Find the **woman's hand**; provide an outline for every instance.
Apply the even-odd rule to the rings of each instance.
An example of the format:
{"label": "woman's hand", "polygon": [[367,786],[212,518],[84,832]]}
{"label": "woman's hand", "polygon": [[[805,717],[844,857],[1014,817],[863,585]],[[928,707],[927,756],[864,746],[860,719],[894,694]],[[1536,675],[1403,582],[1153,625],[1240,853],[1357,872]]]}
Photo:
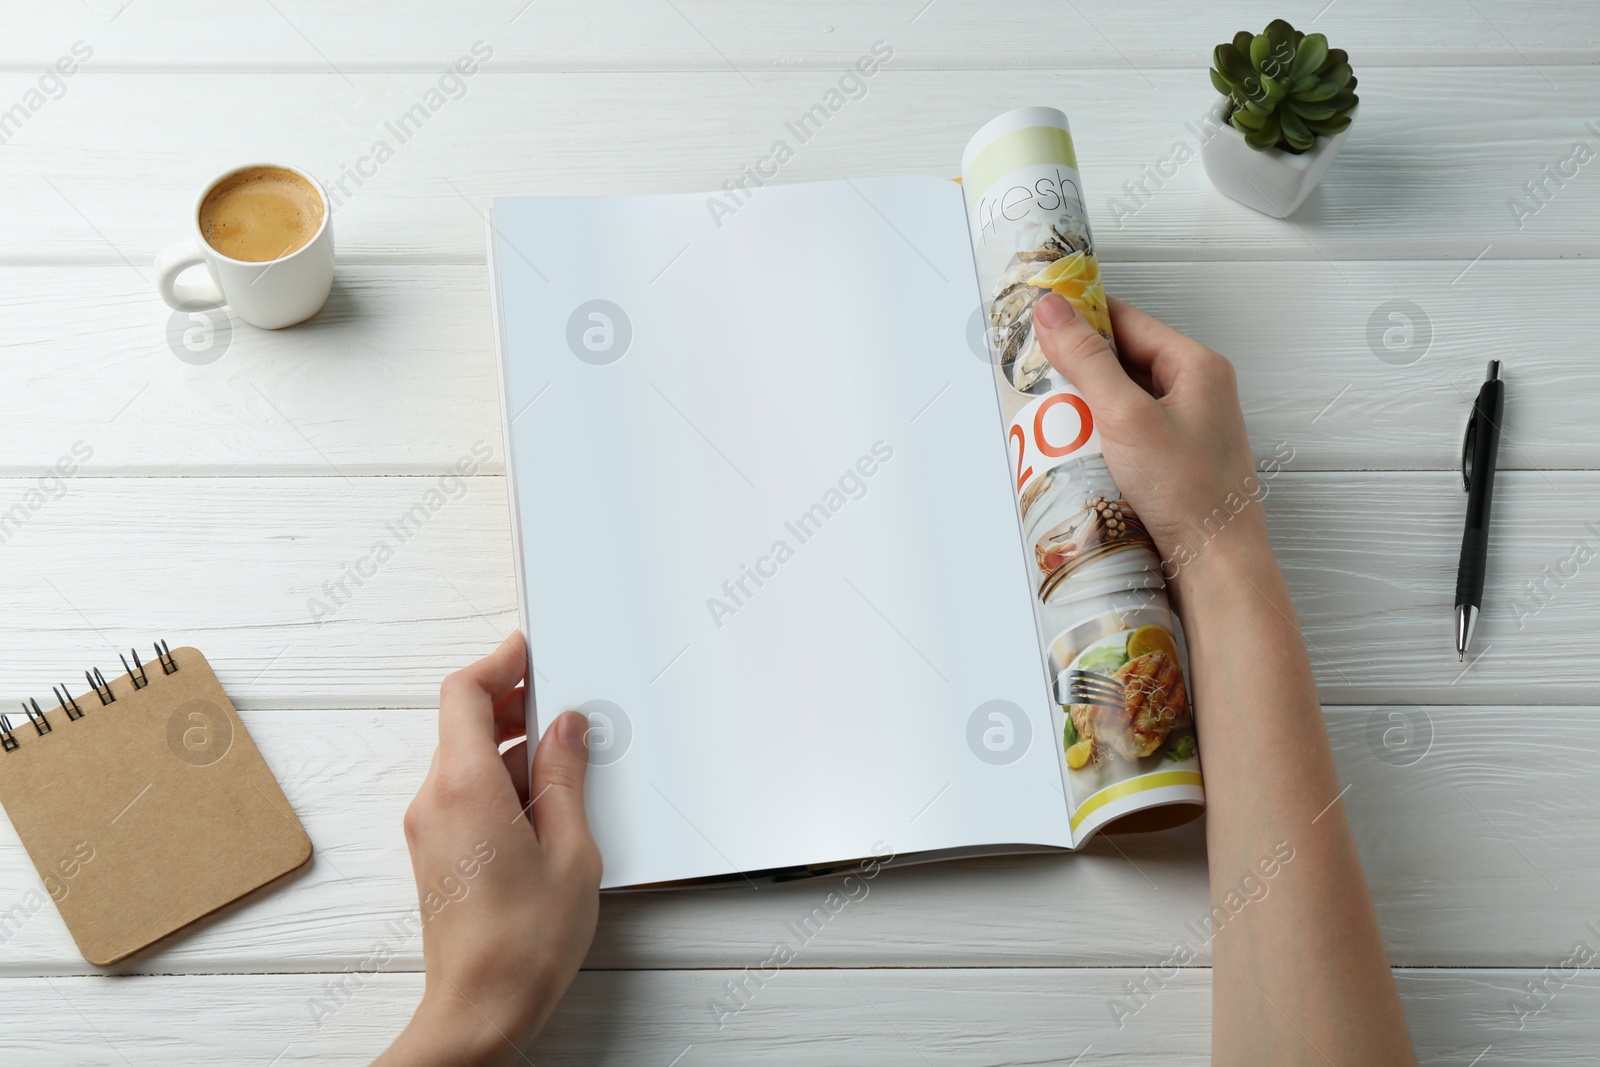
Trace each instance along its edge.
{"label": "woman's hand", "polygon": [[439,742],[430,769],[403,822],[420,900],[426,977],[424,997],[411,1023],[377,1064],[479,1065],[524,1062],[520,1051],[537,1033],[577,973],[596,927],[601,862],[585,818],[586,722],[580,714],[567,712],[550,725],[536,751],[530,795],[523,742],[500,755],[498,745],[522,734],[526,644],[518,632],[487,657],[445,679],[440,691]]}
{"label": "woman's hand", "polygon": [[[1083,394],[1094,414],[1108,467],[1162,550],[1165,570],[1181,594],[1201,755],[1206,771],[1208,857],[1213,923],[1213,1064],[1334,1063],[1409,1067],[1416,1062],[1350,829],[1306,651],[1286,584],[1272,556],[1260,500],[1267,494],[1252,463],[1231,366],[1224,358],[1123,302],[1111,301],[1121,358],[1054,293],[1036,304],[1033,320],[1047,358]],[[1242,886],[1251,895],[1249,908],[1236,912],[1226,901],[1239,898]]]}
{"label": "woman's hand", "polygon": [[1049,294],[1035,305],[1034,323],[1042,349],[1052,364],[1083,394],[1093,412],[1108,467],[1121,491],[1146,525],[1161,552],[1166,573],[1183,590],[1185,570],[1226,543],[1230,551],[1269,556],[1263,508],[1255,506],[1266,493],[1255,468],[1237,395],[1233,368],[1226,358],[1121,300],[1110,300],[1119,354],[1059,295]]}

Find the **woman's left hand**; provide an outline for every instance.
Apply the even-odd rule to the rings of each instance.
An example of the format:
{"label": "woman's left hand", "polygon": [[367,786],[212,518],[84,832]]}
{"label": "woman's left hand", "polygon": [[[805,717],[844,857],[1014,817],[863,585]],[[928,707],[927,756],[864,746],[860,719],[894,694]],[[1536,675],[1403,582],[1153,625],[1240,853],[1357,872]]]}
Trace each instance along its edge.
{"label": "woman's left hand", "polygon": [[596,929],[601,861],[584,813],[583,790],[587,762],[585,718],[569,711],[549,726],[536,750],[530,794],[523,742],[500,754],[499,745],[523,734],[523,688],[527,657],[525,639],[517,632],[489,656],[447,677],[440,689],[439,743],[427,776],[405,815],[404,828],[418,888],[425,964],[425,993],[411,1023],[377,1064],[479,1065],[523,1062],[521,1051],[536,1035],[579,970]]}

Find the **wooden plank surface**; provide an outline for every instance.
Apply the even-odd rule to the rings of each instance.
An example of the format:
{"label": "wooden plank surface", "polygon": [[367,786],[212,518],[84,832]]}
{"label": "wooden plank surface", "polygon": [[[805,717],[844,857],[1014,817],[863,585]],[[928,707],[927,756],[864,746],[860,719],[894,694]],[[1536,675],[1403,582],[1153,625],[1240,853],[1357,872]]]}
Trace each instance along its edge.
{"label": "wooden plank surface", "polygon": [[[0,828],[0,996],[15,1006],[0,1039],[7,1063],[365,1063],[402,1025],[421,989],[418,973],[359,974],[391,917],[415,905],[398,821],[431,751],[436,682],[515,626],[479,212],[493,194],[691,191],[717,188],[784,138],[797,148],[780,181],[899,172],[954,174],[962,144],[991,115],[1022,103],[1056,103],[1071,115],[1109,287],[1233,357],[1257,456],[1294,454],[1269,487],[1271,527],[1311,650],[1351,820],[1400,988],[1424,1064],[1588,1064],[1600,1032],[1600,983],[1561,967],[1578,943],[1595,944],[1600,798],[1589,763],[1600,739],[1587,635],[1594,632],[1600,436],[1590,415],[1600,188],[1592,162],[1550,183],[1579,142],[1600,150],[1600,19],[1580,0],[1461,5],[1457,0],[1248,0],[1221,14],[1202,5],[880,0],[730,4],[699,0],[389,2],[285,0],[224,10],[192,0],[96,0],[53,7],[1,0],[0,113],[21,100],[78,40],[92,52],[78,73],[0,129],[0,391],[0,551],[6,574],[4,685],[24,696],[159,634],[207,648],[319,849],[308,869],[102,977],[80,961],[8,825]],[[1210,972],[1186,967],[1120,1029],[1110,1007],[1184,941],[1207,906],[1202,825],[1058,856],[1015,857],[891,871],[720,1030],[708,1008],[824,885],[608,897],[589,966],[532,1055],[538,1063],[871,1063],[1205,1062]],[[216,363],[181,347],[184,330],[150,294],[150,257],[176,239],[200,183],[223,167],[263,156],[301,163],[340,189],[338,289],[315,323],[273,335],[239,326]],[[1365,104],[1342,158],[1289,223],[1261,218],[1212,191],[1196,156],[1211,45],[1279,14],[1351,51]],[[1470,670],[1449,659],[1449,604],[1462,501],[1454,472],[1463,413],[1488,357],[1505,358],[1512,381],[1486,613]],[[319,625],[310,605],[432,488],[446,501]],[[895,56],[804,145],[786,130],[880,39]],[[494,54],[403,142],[390,128],[479,40]],[[439,481],[480,440],[492,449],[481,479]],[[42,475],[76,449],[92,452],[60,484]],[[414,973],[418,946],[400,944],[389,966]],[[394,154],[354,183],[381,138]]]}
{"label": "wooden plank surface", "polygon": [[[1426,966],[1541,966],[1561,960],[1593,918],[1584,909],[1600,892],[1600,787],[1589,766],[1600,741],[1600,708],[1335,706],[1325,709],[1351,819],[1393,964]],[[421,945],[388,925],[416,909],[416,896],[399,822],[424,775],[436,736],[431,709],[246,711],[247,724],[317,848],[311,864],[269,890],[112,969],[119,974],[337,970],[379,941],[391,942],[388,969],[418,970]],[[947,863],[886,871],[811,943],[794,967],[1140,966],[1158,964],[1184,944],[1201,964],[1210,960],[1203,825],[1099,841],[1081,855],[1040,855]],[[738,889],[607,895],[588,967],[600,969],[737,968],[748,964],[838,885],[833,879]],[[8,823],[0,824],[0,976],[98,974],[80,959]]]}
{"label": "wooden plank surface", "polygon": [[[498,404],[485,277],[481,267],[444,265],[344,266],[329,306],[313,321],[287,331],[259,331],[237,322],[220,331],[201,319],[166,312],[137,274],[121,266],[0,267],[0,345],[39,356],[0,363],[0,382],[12,403],[0,430],[0,474],[27,477],[52,466],[80,437],[94,449],[85,471],[96,476],[444,474],[480,438],[497,444],[486,471],[499,473]],[[1600,304],[1572,295],[1600,288],[1600,264],[1575,261],[1481,262],[1464,274],[1460,263],[1117,263],[1106,268],[1107,287],[1231,356],[1258,458],[1293,456],[1289,470],[1456,470],[1463,416],[1490,357],[1504,358],[1510,383],[1501,469],[1600,468],[1600,422],[1590,417],[1594,357],[1584,338],[1600,333]]]}
{"label": "wooden plank surface", "polygon": [[[39,693],[88,666],[115,664],[116,650],[162,637],[203,647],[240,707],[413,707],[431,704],[443,674],[485,653],[517,624],[503,478],[343,477],[331,470],[319,478],[68,478],[55,496],[40,491],[40,480],[0,479],[0,500],[23,513],[4,545],[10,598],[0,632],[8,657],[7,684],[18,694]],[[1596,520],[1573,502],[1596,499],[1600,473],[1573,471],[1508,471],[1497,481],[1494,554],[1473,660],[1458,664],[1450,642],[1451,601],[1463,503],[1457,472],[1299,473],[1289,469],[1264,483],[1273,540],[1293,593],[1324,702],[1592,704],[1595,690],[1589,648],[1594,619]],[[379,566],[372,559],[380,542],[393,554]],[[372,573],[358,581],[345,573],[357,565]]]}
{"label": "wooden plank surface", "polygon": [[[186,223],[203,183],[243,159],[282,158],[314,172],[337,192],[336,241],[342,261],[483,261],[482,211],[494,195],[701,192],[720,189],[784,140],[794,155],[777,173],[784,182],[891,173],[957,174],[961,149],[983,121],[1022,103],[1057,103],[1070,114],[1098,251],[1106,261],[1425,259],[1569,258],[1600,255],[1600,164],[1565,164],[1580,139],[1600,149],[1585,102],[1600,97],[1600,71],[1591,66],[1471,68],[1376,68],[1361,78],[1364,107],[1335,168],[1288,224],[1255,213],[1211,189],[1197,156],[1202,116],[1215,97],[1202,71],[1065,70],[944,72],[896,70],[892,62],[803,142],[787,126],[836,87],[837,76],[826,72],[501,74],[486,66],[416,128],[394,123],[438,87],[430,74],[206,74],[80,73],[7,139],[0,163],[10,214],[0,237],[0,263],[112,263],[146,275],[158,250],[187,236]],[[1548,165],[1573,174],[1535,203],[1524,190]],[[0,100],[25,95],[37,78],[0,74]],[[167,136],[152,137],[145,122],[150,114],[183,116]],[[558,270],[533,248],[526,253],[541,270]],[[1528,205],[1520,217],[1507,204],[1519,196]]]}
{"label": "wooden plank surface", "polygon": [[1276,16],[1325,34],[1368,65],[1533,64],[1592,62],[1600,55],[1600,30],[1581,0],[1520,0],[1513,4],[1466,6],[1447,0],[1342,0],[1335,6],[1323,0],[1245,0],[1220,13],[1207,7],[1140,0],[1113,5],[1089,2],[1042,6],[1015,0],[846,0],[767,2],[757,6],[702,0],[676,0],[669,6],[641,0],[610,2],[604,15],[577,0],[472,0],[443,7],[425,1],[318,4],[311,0],[281,0],[228,12],[225,35],[217,35],[215,8],[196,0],[133,4],[126,0],[100,0],[50,7],[10,0],[0,8],[9,36],[6,67],[27,70],[47,64],[76,37],[92,41],[102,69],[257,70],[355,73],[370,70],[435,70],[456,57],[455,43],[481,37],[495,44],[498,61],[515,70],[746,70],[848,67],[874,39],[893,40],[916,69],[1083,67],[1102,68],[1204,67],[1213,46],[1243,27],[1258,31]]}
{"label": "wooden plank surface", "polygon": [[[740,971],[582,973],[528,1057],[538,1065],[742,1065],[765,1061],[820,1067],[864,1063],[894,1067],[1015,1067],[1042,1063],[1203,1065],[1208,1063],[1209,971],[1197,969],[1171,971],[1145,1005],[1118,1028],[1109,1006],[1127,999],[1128,984],[1153,980],[1137,969],[897,970],[784,971],[750,995],[745,1008],[718,1024],[707,1003],[727,996],[725,982],[745,979]],[[155,976],[139,979],[149,1000],[127,996],[125,980],[86,978],[0,979],[0,997],[27,1007],[7,1024],[7,1047],[28,1064],[123,1067],[130,1063],[164,1063],[359,1064],[368,1062],[406,1022],[421,990],[421,975],[344,975],[344,994],[332,991],[326,975]],[[1570,1067],[1592,1063],[1590,1050],[1600,1034],[1600,982],[1587,970],[1552,988],[1542,1011],[1520,1019],[1510,1005],[1526,998],[1527,971],[1473,970],[1397,970],[1396,977],[1422,1067],[1461,1067],[1470,1063]],[[195,1018],[226,1019],[226,1026],[195,1026]]]}

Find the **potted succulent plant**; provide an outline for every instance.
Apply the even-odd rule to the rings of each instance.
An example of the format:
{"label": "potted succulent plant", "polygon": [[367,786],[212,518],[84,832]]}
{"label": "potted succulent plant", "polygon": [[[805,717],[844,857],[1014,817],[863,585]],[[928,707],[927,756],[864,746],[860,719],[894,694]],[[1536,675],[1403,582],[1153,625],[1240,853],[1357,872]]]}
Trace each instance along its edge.
{"label": "potted succulent plant", "polygon": [[1357,83],[1344,50],[1330,49],[1323,33],[1303,34],[1279,18],[1257,35],[1244,30],[1214,49],[1210,81],[1222,95],[1209,114],[1213,133],[1201,146],[1202,161],[1209,178],[1218,190],[1249,207],[1275,217],[1286,217],[1300,206],[1328,169],[1347,136],[1359,99],[1354,91]]}

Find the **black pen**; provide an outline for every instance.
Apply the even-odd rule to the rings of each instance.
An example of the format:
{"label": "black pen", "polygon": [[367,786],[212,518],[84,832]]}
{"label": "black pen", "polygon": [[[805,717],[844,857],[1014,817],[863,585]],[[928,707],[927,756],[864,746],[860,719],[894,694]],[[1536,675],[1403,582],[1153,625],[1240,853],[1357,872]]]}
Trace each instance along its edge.
{"label": "black pen", "polygon": [[1481,608],[1487,558],[1487,546],[1493,484],[1504,398],[1504,383],[1499,379],[1500,361],[1490,360],[1486,378],[1476,398],[1463,440],[1462,463],[1463,484],[1468,497],[1465,527],[1459,561],[1455,600],[1456,644],[1459,659],[1463,661]]}

